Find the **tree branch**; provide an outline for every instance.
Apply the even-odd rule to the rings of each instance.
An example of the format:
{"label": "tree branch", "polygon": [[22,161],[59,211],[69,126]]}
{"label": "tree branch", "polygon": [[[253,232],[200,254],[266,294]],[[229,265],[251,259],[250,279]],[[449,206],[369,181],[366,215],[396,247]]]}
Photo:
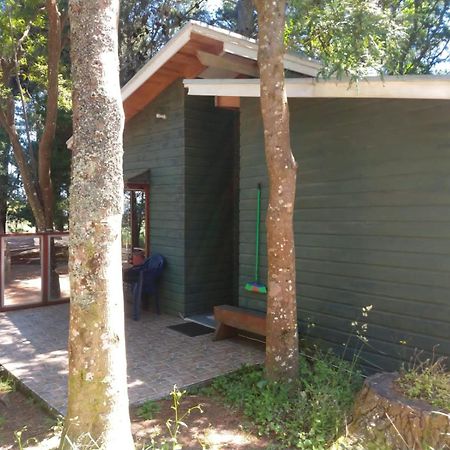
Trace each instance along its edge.
{"label": "tree branch", "polygon": [[61,16],[58,9],[57,0],[47,0],[46,3],[49,25],[48,34],[48,63],[47,86],[47,102],[46,115],[43,133],[39,143],[39,166],[38,170],[39,178],[39,184],[41,189],[47,229],[53,228],[53,196],[51,180],[51,161],[52,145],[55,136],[58,107],[58,89],[59,65],[61,53]]}
{"label": "tree branch", "polygon": [[33,179],[30,168],[26,159],[25,154],[15,127],[14,120],[14,101],[11,97],[8,101],[6,112],[0,108],[0,124],[8,135],[11,145],[13,149],[14,157],[19,168],[25,192],[34,216],[36,223],[38,229],[43,229],[45,222],[44,214],[36,186]]}

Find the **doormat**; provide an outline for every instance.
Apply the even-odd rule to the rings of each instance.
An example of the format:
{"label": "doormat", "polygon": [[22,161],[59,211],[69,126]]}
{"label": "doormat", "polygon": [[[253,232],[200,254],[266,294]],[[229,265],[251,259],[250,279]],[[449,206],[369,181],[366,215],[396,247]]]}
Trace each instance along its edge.
{"label": "doormat", "polygon": [[181,333],[190,337],[194,337],[211,333],[215,330],[210,328],[199,324],[191,322],[187,322],[180,324],[166,327],[168,328]]}

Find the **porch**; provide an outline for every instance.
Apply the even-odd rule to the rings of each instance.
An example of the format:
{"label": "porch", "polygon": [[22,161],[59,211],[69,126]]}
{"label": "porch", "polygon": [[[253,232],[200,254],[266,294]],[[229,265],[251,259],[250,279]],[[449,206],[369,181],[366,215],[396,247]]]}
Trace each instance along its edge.
{"label": "porch", "polygon": [[[158,316],[152,313],[146,312],[142,316],[140,321],[133,321],[128,312],[125,319],[128,371],[128,387],[130,404],[138,404],[148,400],[157,399],[168,395],[174,384],[181,388],[201,383],[218,376],[237,369],[244,364],[256,364],[264,361],[264,348],[261,344],[240,338],[213,342],[211,334],[189,337],[166,327],[182,323],[182,319],[165,315]],[[0,314],[0,364],[17,378],[52,409],[64,414],[66,410],[67,400],[67,345],[69,304],[61,304],[45,307],[5,312]]]}

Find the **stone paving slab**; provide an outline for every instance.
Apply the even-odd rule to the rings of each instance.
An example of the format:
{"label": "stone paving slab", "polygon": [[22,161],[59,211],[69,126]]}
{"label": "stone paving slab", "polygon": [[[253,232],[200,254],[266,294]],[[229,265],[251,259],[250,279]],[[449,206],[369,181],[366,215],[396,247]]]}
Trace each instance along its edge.
{"label": "stone paving slab", "polygon": [[[141,320],[136,322],[127,317],[125,322],[128,369],[128,387],[130,404],[138,404],[148,400],[158,399],[168,395],[175,384],[181,388],[206,381],[225,373],[238,369],[241,365],[262,363],[264,359],[263,345],[243,339],[230,339],[216,342],[212,342],[212,334],[194,337],[189,337],[166,327],[184,322],[180,318],[164,315],[158,316],[152,313],[146,312],[141,315]],[[63,414],[66,412],[67,390],[67,367],[68,305],[55,305],[0,314],[0,365],[10,372],[51,407]]]}

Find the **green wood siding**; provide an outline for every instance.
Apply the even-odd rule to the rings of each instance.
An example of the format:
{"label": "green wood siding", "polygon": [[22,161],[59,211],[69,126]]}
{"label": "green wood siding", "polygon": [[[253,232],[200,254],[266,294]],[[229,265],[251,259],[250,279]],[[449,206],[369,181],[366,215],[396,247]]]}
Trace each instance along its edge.
{"label": "green wood siding", "polygon": [[[293,99],[290,103],[293,151],[299,164],[297,197],[295,215],[298,304],[302,333],[336,347],[346,343],[352,333],[351,321],[361,320],[361,307],[373,304],[373,309],[369,314],[367,335],[369,343],[360,355],[367,365],[389,369],[396,368],[402,360],[407,360],[416,348],[431,352],[436,344],[438,353],[450,356],[450,126],[450,101]],[[263,208],[267,206],[267,184],[259,104],[256,99],[242,100],[241,114],[240,201],[240,305],[264,311],[264,297],[244,291],[242,286],[253,277],[254,249],[254,221],[256,201],[256,183],[263,182]],[[265,228],[262,224],[262,274],[266,272]],[[357,340],[352,338],[349,347],[358,348]]]}
{"label": "green wood siding", "polygon": [[235,135],[234,130],[236,113],[215,108],[213,98],[187,96],[185,100],[186,160],[185,172],[186,206],[185,224],[186,286],[186,314],[209,312],[215,304],[232,304],[233,290],[233,165],[235,153]]}
{"label": "green wood siding", "polygon": [[[150,168],[150,243],[152,252],[158,252],[165,256],[167,264],[163,277],[161,289],[161,307],[164,312],[173,313],[184,313],[185,302],[185,169],[184,150],[185,146],[184,127],[184,90],[181,82],[175,82],[147,107],[126,124],[124,135],[124,170],[125,178]],[[166,115],[166,119],[156,119],[156,113]]]}

